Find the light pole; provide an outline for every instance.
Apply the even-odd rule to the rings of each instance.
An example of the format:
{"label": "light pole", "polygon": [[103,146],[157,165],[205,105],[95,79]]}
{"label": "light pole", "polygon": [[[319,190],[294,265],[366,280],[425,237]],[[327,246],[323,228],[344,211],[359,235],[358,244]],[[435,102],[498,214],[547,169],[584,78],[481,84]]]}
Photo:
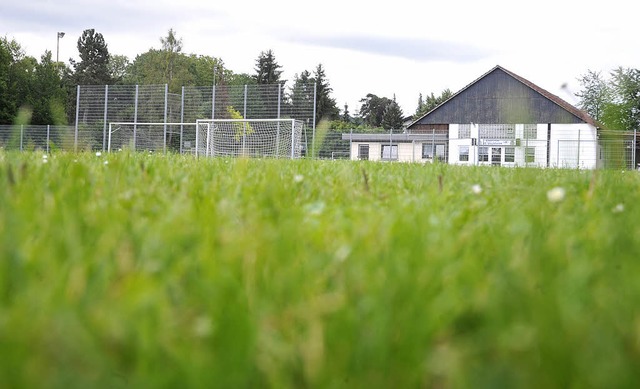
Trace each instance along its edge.
{"label": "light pole", "polygon": [[59,42],[60,38],[63,38],[65,34],[64,32],[57,32],[57,42],[56,59],[56,63],[60,62],[59,61]]}

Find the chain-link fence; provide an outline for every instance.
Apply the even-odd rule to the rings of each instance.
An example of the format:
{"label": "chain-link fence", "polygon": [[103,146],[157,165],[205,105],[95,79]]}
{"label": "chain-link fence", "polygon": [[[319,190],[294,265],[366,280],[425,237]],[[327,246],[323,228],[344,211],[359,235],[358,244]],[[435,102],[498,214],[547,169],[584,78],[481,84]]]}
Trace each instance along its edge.
{"label": "chain-link fence", "polygon": [[10,150],[30,151],[39,150],[46,152],[57,150],[74,150],[74,140],[75,128],[71,126],[37,125],[0,125],[0,148]]}
{"label": "chain-link fence", "polygon": [[[626,132],[599,131],[598,140],[560,139],[555,141],[529,140],[519,145],[508,146],[484,142],[476,146],[467,146],[471,139],[449,138],[444,134],[408,134],[400,130],[393,130],[386,133],[365,133],[348,130],[342,131],[330,130],[313,144],[312,140],[303,138],[302,155],[309,158],[371,160],[417,162],[431,162],[436,160],[449,163],[484,164],[507,166],[530,166],[560,168],[597,168],[634,170],[640,168],[640,142],[635,131]],[[0,148],[5,150],[38,151],[49,152],[55,150],[76,151],[81,140],[85,146],[79,149],[101,150],[102,131],[77,131],[75,126],[33,125],[0,125]],[[106,130],[107,149],[111,133],[111,151],[127,147],[153,151],[168,150],[183,153],[193,153],[195,145],[195,123],[111,123]],[[101,147],[89,147],[91,143]]]}
{"label": "chain-link fence", "polygon": [[[191,86],[183,87],[180,94],[169,93],[167,85],[94,85],[77,87],[74,144],[75,150],[106,150],[109,137],[109,123],[194,123],[199,119],[295,119],[303,122],[307,131],[304,136],[308,139],[313,136],[315,111],[315,88],[313,84],[301,86],[289,90],[282,84],[263,84],[261,85],[231,85]],[[152,144],[163,146],[156,151],[170,151],[179,152],[185,148],[184,142],[193,142],[195,135],[194,131],[182,132],[182,137],[173,136],[175,131],[168,131],[163,127],[159,130],[155,127],[146,127],[151,131],[161,132],[147,135],[155,139],[159,137],[163,140]]]}
{"label": "chain-link fence", "polygon": [[635,131],[626,132],[614,131],[599,131],[597,139],[553,139],[495,139],[450,138],[448,132],[412,134],[390,130],[387,134],[358,133],[352,132],[341,134],[341,141],[332,140],[323,142],[319,157],[336,159],[346,156],[350,159],[361,160],[415,162],[431,162],[436,161],[454,164],[471,165],[513,166],[592,169],[596,168],[633,170],[640,169],[640,142]]}

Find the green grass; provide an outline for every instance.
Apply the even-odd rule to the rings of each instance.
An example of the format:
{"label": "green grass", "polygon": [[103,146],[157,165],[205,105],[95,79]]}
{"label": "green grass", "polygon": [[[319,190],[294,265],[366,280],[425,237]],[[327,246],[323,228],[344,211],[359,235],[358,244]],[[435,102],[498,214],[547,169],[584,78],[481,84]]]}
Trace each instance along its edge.
{"label": "green grass", "polygon": [[[331,161],[214,159],[124,153],[115,155],[53,153],[44,164],[42,154],[0,152],[0,387],[292,387],[358,388],[363,387],[488,387],[640,387],[640,211],[637,207],[640,179],[636,172],[515,169]],[[556,186],[566,189],[564,201],[549,202],[547,192]],[[472,185],[481,185],[481,194],[473,193]]]}

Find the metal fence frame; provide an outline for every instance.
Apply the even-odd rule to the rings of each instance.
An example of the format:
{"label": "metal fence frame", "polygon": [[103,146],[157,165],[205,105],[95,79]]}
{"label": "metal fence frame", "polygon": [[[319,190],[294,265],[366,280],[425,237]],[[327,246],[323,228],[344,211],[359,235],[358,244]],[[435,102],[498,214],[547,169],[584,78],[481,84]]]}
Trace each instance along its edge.
{"label": "metal fence frame", "polygon": [[[304,136],[311,139],[315,134],[315,124],[316,88],[307,87],[304,95],[293,90],[288,93],[284,84],[236,85],[183,86],[180,94],[169,93],[167,84],[162,85],[100,85],[78,86],[76,92],[76,112],[74,140],[74,150],[99,150],[106,151],[108,139],[108,126],[112,122],[155,123],[194,123],[199,119],[294,119],[302,121],[312,133]],[[180,151],[183,145],[165,144],[162,150]]]}

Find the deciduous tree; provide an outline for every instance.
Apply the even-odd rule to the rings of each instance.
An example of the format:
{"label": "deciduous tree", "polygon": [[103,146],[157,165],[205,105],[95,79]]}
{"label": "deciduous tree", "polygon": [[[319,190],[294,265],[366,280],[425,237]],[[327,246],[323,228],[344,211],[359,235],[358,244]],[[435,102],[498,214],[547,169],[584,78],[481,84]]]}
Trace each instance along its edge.
{"label": "deciduous tree", "polygon": [[600,72],[590,70],[579,79],[582,87],[581,91],[575,94],[580,98],[579,107],[587,112],[591,116],[603,124],[605,128],[615,130],[624,130],[628,131],[640,129],[640,70],[620,67],[611,72],[610,80],[603,79]]}
{"label": "deciduous tree", "polygon": [[415,119],[429,112],[445,101],[449,99],[453,94],[448,88],[443,90],[439,96],[435,96],[433,92],[426,96],[426,101],[423,101],[423,97],[421,93],[418,102],[418,107],[414,115]]}
{"label": "deciduous tree", "polygon": [[365,124],[371,127],[380,127],[382,124],[382,118],[387,107],[392,101],[391,99],[384,97],[378,97],[377,95],[369,93],[366,97],[360,100],[362,104],[359,113]]}
{"label": "deciduous tree", "polygon": [[607,82],[602,76],[601,72],[597,71],[588,70],[587,74],[581,76],[579,80],[582,90],[575,95],[580,99],[579,107],[588,113],[593,118],[596,120],[601,120],[605,106],[605,105],[611,101],[612,91]]}
{"label": "deciduous tree", "polygon": [[123,81],[127,74],[131,65],[131,63],[127,57],[123,55],[112,55],[108,64],[109,74],[114,83],[119,83]]}
{"label": "deciduous tree", "polygon": [[164,64],[163,62],[164,70],[164,74],[168,84],[172,84],[174,76],[174,68],[176,65],[176,58],[180,56],[182,49],[182,39],[177,37],[172,27],[168,32],[167,37],[161,38],[162,50],[164,58]]}

